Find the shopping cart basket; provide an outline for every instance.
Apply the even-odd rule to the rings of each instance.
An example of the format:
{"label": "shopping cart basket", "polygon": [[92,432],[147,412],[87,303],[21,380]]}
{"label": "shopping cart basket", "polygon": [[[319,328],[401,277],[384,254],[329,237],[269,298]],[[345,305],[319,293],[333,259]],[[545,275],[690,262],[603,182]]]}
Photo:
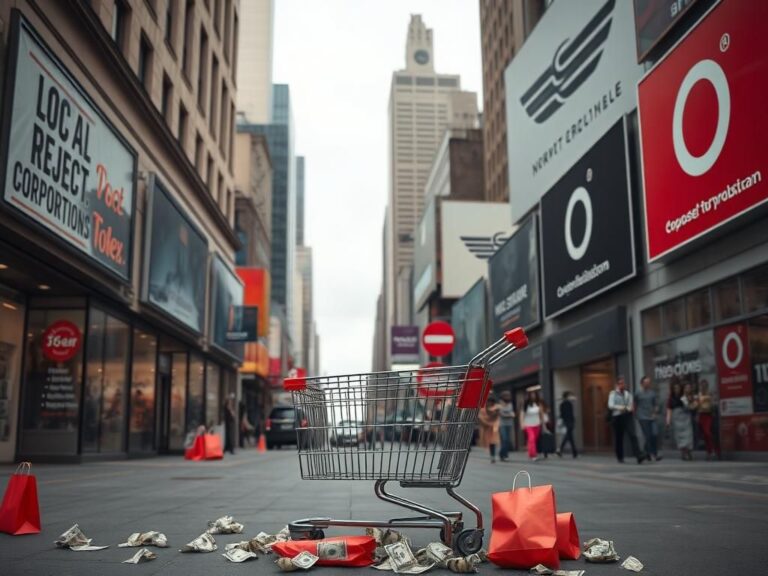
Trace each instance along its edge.
{"label": "shopping cart basket", "polygon": [[[440,529],[441,540],[465,556],[481,549],[484,535],[482,514],[478,507],[453,490],[462,482],[479,409],[485,404],[492,385],[489,375],[492,366],[513,351],[527,345],[527,338],[523,330],[519,328],[506,332],[504,336],[465,365],[351,375],[285,379],[284,388],[291,391],[297,414],[297,439],[301,478],[311,480],[374,480],[374,493],[378,498],[418,513],[420,516],[377,521],[307,518],[289,523],[292,539],[320,539],[324,537],[323,529],[333,526]],[[461,512],[439,511],[387,491],[386,483],[395,480],[404,488],[441,488],[475,515],[476,527],[465,530]]]}

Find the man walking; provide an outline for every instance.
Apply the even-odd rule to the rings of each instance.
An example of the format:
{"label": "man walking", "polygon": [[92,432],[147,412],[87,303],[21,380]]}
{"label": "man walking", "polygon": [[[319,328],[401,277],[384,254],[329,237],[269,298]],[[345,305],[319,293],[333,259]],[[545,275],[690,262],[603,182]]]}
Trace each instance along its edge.
{"label": "man walking", "polygon": [[510,390],[504,390],[500,396],[500,430],[501,442],[500,457],[501,461],[507,460],[510,451],[514,451],[515,417],[515,411]]}
{"label": "man walking", "polygon": [[565,435],[557,452],[558,456],[561,457],[566,444],[570,442],[573,458],[577,458],[578,454],[573,435],[573,431],[575,427],[575,419],[574,410],[572,402],[572,393],[569,391],[564,391],[559,408],[560,417],[566,430]]}
{"label": "man walking", "polygon": [[609,394],[608,403],[608,408],[611,414],[611,421],[613,426],[616,457],[619,463],[624,463],[624,435],[628,435],[633,453],[639,465],[649,457],[640,451],[635,433],[633,416],[634,408],[632,395],[627,391],[624,377],[620,375],[617,379],[615,389]]}
{"label": "man walking", "polygon": [[657,443],[658,435],[658,427],[657,420],[659,413],[659,405],[658,396],[652,385],[651,379],[647,376],[643,376],[641,380],[641,390],[635,394],[636,414],[639,423],[645,440],[644,445],[644,451],[657,462],[663,458],[658,455],[658,447]]}

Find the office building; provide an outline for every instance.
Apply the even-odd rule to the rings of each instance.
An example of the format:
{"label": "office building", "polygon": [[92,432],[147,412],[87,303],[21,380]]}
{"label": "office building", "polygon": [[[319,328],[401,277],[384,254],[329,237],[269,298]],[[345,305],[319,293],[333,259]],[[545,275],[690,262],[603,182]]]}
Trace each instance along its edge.
{"label": "office building", "polygon": [[[248,123],[265,124],[270,122],[272,107],[272,78],[274,31],[274,0],[248,0],[241,3],[240,14],[240,27],[242,31],[237,40],[239,47],[238,56],[240,63],[237,76],[238,96],[238,111],[243,113]],[[172,2],[181,0],[168,0]]]}

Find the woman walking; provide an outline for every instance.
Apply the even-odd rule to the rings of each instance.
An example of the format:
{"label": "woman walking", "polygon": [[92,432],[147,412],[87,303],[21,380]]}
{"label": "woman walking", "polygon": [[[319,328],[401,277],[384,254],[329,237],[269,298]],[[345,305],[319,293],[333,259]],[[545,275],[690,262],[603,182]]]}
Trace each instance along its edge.
{"label": "woman walking", "polygon": [[707,380],[702,380],[699,385],[698,404],[698,422],[707,453],[707,461],[717,457],[717,453],[713,437],[713,415],[714,409],[713,400],[709,390],[709,385]]}
{"label": "woman walking", "polygon": [[479,445],[489,447],[491,463],[495,463],[496,459],[496,447],[500,442],[500,436],[499,432],[500,422],[500,409],[494,397],[489,397],[486,405],[479,412],[478,417],[480,426]]}
{"label": "woman walking", "polygon": [[684,460],[692,460],[693,436],[693,431],[690,414],[688,408],[689,400],[683,393],[683,388],[679,382],[673,382],[672,385],[667,405],[666,424],[672,427],[674,437],[677,448],[681,451],[681,458]]}
{"label": "woman walking", "polygon": [[543,411],[541,405],[541,401],[537,390],[529,390],[519,419],[522,430],[526,436],[527,442],[528,455],[531,461],[537,461],[540,459],[537,452],[537,443],[541,431],[543,420]]}

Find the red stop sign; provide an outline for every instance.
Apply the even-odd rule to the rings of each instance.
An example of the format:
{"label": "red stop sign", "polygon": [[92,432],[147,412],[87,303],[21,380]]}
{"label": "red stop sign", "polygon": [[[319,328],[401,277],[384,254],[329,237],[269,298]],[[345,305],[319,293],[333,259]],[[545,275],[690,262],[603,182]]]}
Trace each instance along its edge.
{"label": "red stop sign", "polygon": [[450,324],[442,321],[436,321],[428,325],[425,329],[422,336],[422,342],[425,349],[431,356],[442,357],[450,354],[454,347],[455,343],[455,334]]}
{"label": "red stop sign", "polygon": [[42,351],[45,357],[54,362],[65,362],[71,359],[76,355],[80,348],[82,343],[82,334],[76,325],[71,322],[64,320],[53,322],[45,331],[42,340]]}

